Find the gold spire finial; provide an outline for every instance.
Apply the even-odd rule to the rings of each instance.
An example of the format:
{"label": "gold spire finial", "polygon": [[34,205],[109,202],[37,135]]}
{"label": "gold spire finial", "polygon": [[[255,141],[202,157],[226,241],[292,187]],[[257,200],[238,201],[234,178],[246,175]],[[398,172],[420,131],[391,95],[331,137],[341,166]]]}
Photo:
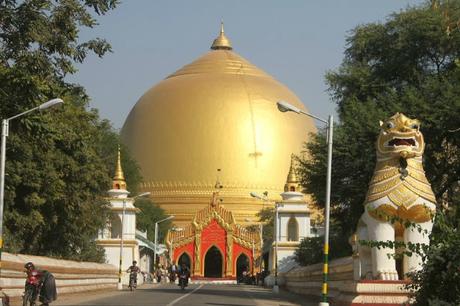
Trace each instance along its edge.
{"label": "gold spire finial", "polygon": [[295,164],[296,164],[295,155],[291,153],[291,162],[290,167],[285,186],[285,191],[297,191],[301,188],[300,187],[299,181],[296,173],[296,169]]}
{"label": "gold spire finial", "polygon": [[232,48],[230,40],[225,36],[224,29],[224,24],[222,19],[221,24],[221,28],[219,36],[214,40],[212,45],[211,48],[213,50],[232,50]]}
{"label": "gold spire finial", "polygon": [[126,189],[126,184],[123,171],[121,165],[121,160],[120,145],[118,145],[118,151],[117,162],[115,172],[115,174],[113,178],[113,189]]}
{"label": "gold spire finial", "polygon": [[291,154],[291,162],[290,169],[288,174],[287,181],[289,183],[298,183],[298,179],[296,174],[295,163],[296,163],[295,159],[295,155],[293,154]]}

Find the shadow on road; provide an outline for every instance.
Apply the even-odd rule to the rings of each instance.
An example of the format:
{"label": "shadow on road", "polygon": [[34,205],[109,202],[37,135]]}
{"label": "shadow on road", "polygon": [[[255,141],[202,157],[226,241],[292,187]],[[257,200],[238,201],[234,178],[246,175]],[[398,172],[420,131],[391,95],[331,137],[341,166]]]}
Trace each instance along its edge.
{"label": "shadow on road", "polygon": [[[193,295],[209,295],[222,296],[235,297],[235,291],[242,292],[251,293],[254,297],[259,298],[269,299],[274,301],[281,299],[276,296],[268,289],[263,288],[244,285],[225,285],[225,287],[221,287],[224,285],[209,285],[208,287],[204,287],[194,292]],[[197,287],[193,285],[182,291],[179,287],[176,289],[172,287],[168,288],[162,287],[157,287],[149,289],[141,289],[147,291],[159,292],[170,293],[175,293],[186,294],[190,292]],[[214,303],[208,305],[225,305],[234,306],[231,304],[218,304]],[[244,305],[237,305],[240,306],[246,306]],[[248,289],[250,290],[243,290]]]}

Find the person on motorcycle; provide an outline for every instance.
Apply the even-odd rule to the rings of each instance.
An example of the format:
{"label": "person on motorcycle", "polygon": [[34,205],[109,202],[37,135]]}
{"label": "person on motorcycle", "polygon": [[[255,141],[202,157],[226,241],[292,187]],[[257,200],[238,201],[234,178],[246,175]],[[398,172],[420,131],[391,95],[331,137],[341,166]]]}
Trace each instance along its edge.
{"label": "person on motorcycle", "polygon": [[169,269],[168,267],[170,277],[169,278],[171,283],[175,282],[177,271],[178,273],[178,268],[173,260],[172,263],[169,267]]}
{"label": "person on motorcycle", "polygon": [[126,272],[129,273],[131,278],[131,274],[135,274],[133,275],[134,281],[134,286],[137,287],[137,274],[141,272],[140,268],[137,265],[137,261],[134,260],[132,263],[132,265],[128,268]]}
{"label": "person on motorcycle", "polygon": [[47,306],[53,301],[57,299],[57,294],[55,280],[53,275],[49,272],[45,270],[40,270],[35,268],[35,265],[31,262],[27,262],[24,267],[26,270],[27,277],[26,282],[26,288],[28,284],[35,286],[40,286],[39,301],[42,302],[41,306]]}
{"label": "person on motorcycle", "polygon": [[179,287],[180,285],[180,279],[183,278],[184,278],[185,282],[185,286],[188,286],[188,279],[190,276],[190,271],[188,267],[187,267],[185,263],[182,263],[180,267],[178,272],[179,278]]}

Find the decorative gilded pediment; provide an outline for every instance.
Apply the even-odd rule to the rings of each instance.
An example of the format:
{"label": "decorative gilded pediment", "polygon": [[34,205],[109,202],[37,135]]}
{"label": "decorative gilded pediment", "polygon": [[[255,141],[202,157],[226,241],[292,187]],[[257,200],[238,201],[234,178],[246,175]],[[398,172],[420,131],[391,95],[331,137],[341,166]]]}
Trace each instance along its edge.
{"label": "decorative gilded pediment", "polygon": [[239,243],[247,247],[254,245],[260,245],[260,234],[257,232],[250,231],[240,225],[236,224],[235,219],[232,212],[220,205],[219,196],[219,192],[213,192],[210,204],[206,207],[196,212],[191,225],[187,226],[180,231],[168,231],[166,241],[169,246],[172,242],[175,248],[176,247],[182,246],[195,240],[195,234],[200,232],[210,224],[212,220],[216,220],[218,224],[224,228],[226,232],[233,232],[233,238]]}
{"label": "decorative gilded pediment", "polygon": [[220,205],[218,197],[219,193],[217,192],[213,192],[211,201],[209,205],[205,208],[197,212],[194,217],[192,223],[196,230],[201,230],[204,228],[214,219],[227,231],[232,229],[235,224],[235,220],[231,211],[226,210],[223,206]]}

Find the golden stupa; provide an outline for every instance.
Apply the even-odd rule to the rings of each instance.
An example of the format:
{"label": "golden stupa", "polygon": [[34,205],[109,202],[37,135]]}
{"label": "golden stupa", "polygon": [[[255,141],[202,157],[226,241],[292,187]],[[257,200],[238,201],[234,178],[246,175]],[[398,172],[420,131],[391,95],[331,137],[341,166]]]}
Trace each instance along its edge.
{"label": "golden stupa", "polygon": [[[292,153],[299,154],[310,133],[317,132],[311,118],[293,113],[281,113],[277,108],[276,101],[283,100],[306,111],[297,96],[281,83],[234,52],[222,26],[220,34],[214,41],[209,52],[172,74],[149,90],[141,97],[128,116],[121,132],[123,140],[139,163],[144,181],[141,186],[141,192],[149,191],[153,201],[175,217],[174,223],[179,224],[189,223],[197,211],[208,205],[213,191],[221,186],[219,193],[224,206],[232,211],[238,223],[257,221],[256,213],[264,206],[279,198],[289,172]],[[268,190],[269,202],[250,197],[250,192],[263,193]]]}

